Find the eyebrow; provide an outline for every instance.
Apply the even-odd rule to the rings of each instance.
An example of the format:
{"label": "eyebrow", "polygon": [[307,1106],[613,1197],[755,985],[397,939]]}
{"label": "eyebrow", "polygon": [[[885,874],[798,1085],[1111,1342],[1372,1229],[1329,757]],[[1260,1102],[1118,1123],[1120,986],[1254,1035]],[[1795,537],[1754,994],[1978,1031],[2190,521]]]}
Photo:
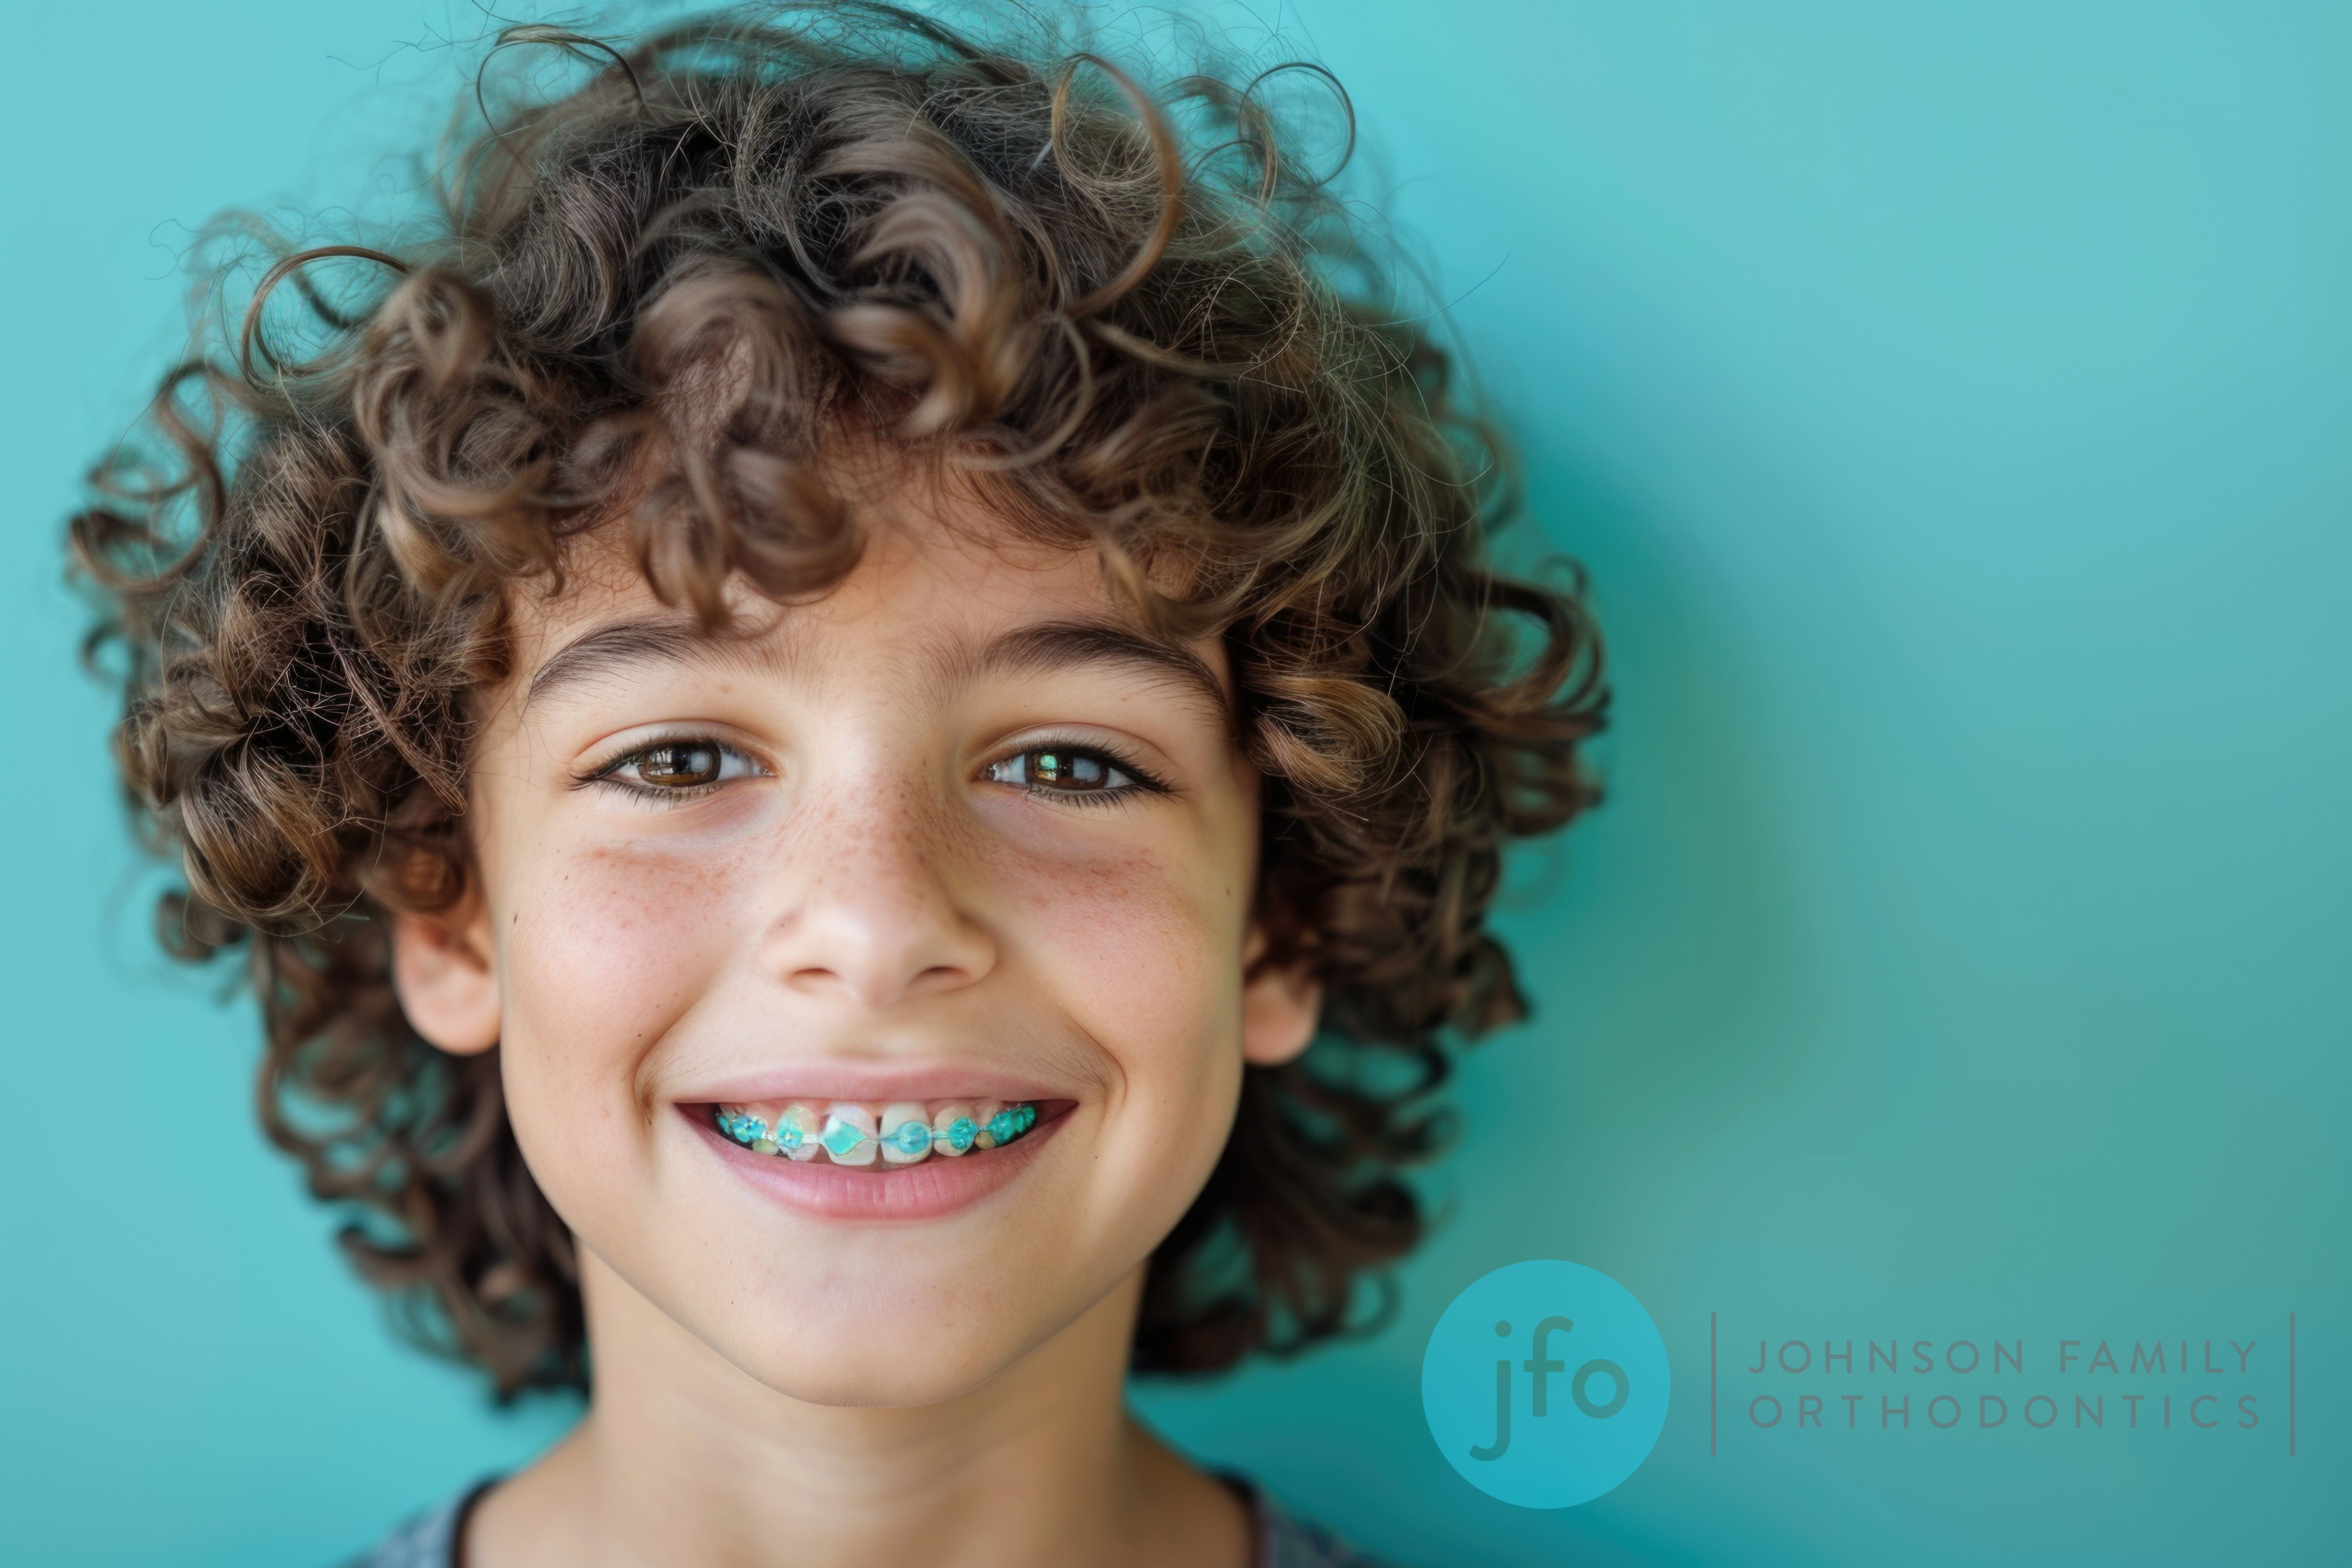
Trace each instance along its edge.
{"label": "eyebrow", "polygon": [[1047,673],[1090,665],[1118,664],[1182,687],[1230,729],[1234,721],[1233,705],[1221,680],[1202,658],[1180,646],[1153,639],[1117,623],[1095,621],[1061,621],[1023,627],[995,638],[968,663],[955,661],[951,673],[968,677],[986,673]]}
{"label": "eyebrow", "polygon": [[[1180,685],[1229,727],[1234,721],[1233,706],[1219,678],[1201,658],[1182,647],[1153,639],[1116,623],[1081,620],[1051,622],[1018,628],[994,639],[975,654],[944,659],[940,672],[958,683],[992,673],[1049,673],[1091,665],[1119,664]],[[620,623],[584,635],[562,647],[534,672],[524,696],[525,707],[560,689],[647,665],[731,665],[772,671],[787,658],[771,646],[703,633],[685,620],[648,620]]]}
{"label": "eyebrow", "polygon": [[546,660],[533,675],[524,696],[524,708],[560,689],[647,665],[740,665],[750,668],[772,668],[778,660],[775,653],[747,641],[709,636],[684,620],[630,621],[601,628],[572,640]]}

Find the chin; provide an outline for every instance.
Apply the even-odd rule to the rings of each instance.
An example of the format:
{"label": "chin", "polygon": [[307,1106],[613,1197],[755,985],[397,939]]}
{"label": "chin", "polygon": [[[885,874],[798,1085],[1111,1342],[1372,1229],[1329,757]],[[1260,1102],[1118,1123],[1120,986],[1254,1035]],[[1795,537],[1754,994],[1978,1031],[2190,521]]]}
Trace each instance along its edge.
{"label": "chin", "polygon": [[[910,1302],[877,1310],[835,1307],[760,1322],[730,1324],[701,1337],[746,1373],[779,1393],[803,1403],[839,1407],[903,1408],[940,1404],[970,1393],[1019,1360],[1029,1345],[1006,1334],[1003,1321],[984,1324],[969,1309],[961,1323]],[[1042,1329],[1031,1342],[1047,1337]]]}

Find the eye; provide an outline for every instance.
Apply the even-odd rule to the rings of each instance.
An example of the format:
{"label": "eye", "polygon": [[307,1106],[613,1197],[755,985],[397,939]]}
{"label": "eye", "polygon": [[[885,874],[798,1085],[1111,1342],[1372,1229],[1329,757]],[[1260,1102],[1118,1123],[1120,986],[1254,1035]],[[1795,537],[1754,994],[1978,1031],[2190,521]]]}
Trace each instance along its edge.
{"label": "eye", "polygon": [[990,781],[1042,794],[1098,796],[1147,789],[1158,794],[1162,787],[1138,770],[1097,749],[1062,745],[1038,745],[990,763],[984,774]]}
{"label": "eye", "polygon": [[659,742],[627,753],[598,770],[587,782],[614,784],[646,795],[680,795],[697,794],[723,782],[761,774],[764,771],[737,749],[706,738]]}

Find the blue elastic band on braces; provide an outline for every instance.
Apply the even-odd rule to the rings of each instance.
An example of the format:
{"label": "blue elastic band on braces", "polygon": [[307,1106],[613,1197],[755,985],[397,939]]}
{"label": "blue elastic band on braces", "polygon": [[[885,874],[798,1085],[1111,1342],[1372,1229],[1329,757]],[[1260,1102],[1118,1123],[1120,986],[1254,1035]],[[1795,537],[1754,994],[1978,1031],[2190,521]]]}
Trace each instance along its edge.
{"label": "blue elastic band on braces", "polygon": [[719,1110],[715,1118],[719,1129],[734,1141],[750,1148],[767,1142],[774,1153],[788,1154],[813,1142],[839,1160],[869,1142],[894,1147],[909,1156],[931,1148],[943,1147],[959,1153],[971,1150],[983,1130],[1000,1145],[1014,1140],[1034,1125],[1037,1112],[1034,1104],[1025,1102],[1005,1107],[982,1124],[969,1117],[958,1117],[946,1128],[934,1130],[919,1121],[907,1121],[887,1134],[871,1135],[845,1121],[835,1120],[821,1133],[811,1133],[794,1122],[782,1122],[772,1129],[759,1117]]}

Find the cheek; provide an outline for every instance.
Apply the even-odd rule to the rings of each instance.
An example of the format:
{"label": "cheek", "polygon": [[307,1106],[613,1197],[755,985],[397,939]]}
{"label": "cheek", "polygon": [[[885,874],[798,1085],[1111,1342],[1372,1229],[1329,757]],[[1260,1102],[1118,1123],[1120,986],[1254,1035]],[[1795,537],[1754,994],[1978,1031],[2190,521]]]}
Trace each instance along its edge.
{"label": "cheek", "polygon": [[1102,863],[1006,866],[999,878],[1012,902],[1003,923],[1029,968],[1045,979],[1060,1008],[1116,1059],[1125,1097],[1192,1101],[1224,1075],[1227,1056],[1239,1059],[1241,905],[1209,856],[1186,847],[1151,847]]}
{"label": "cheek", "polygon": [[732,944],[733,865],[707,856],[687,860],[606,847],[549,851],[536,859],[530,877],[511,888],[499,957],[505,1013],[502,1047],[512,1115],[527,1148],[560,1123],[566,1145],[592,1141],[592,1130],[643,1119],[640,1066],[667,1031],[708,987]]}

